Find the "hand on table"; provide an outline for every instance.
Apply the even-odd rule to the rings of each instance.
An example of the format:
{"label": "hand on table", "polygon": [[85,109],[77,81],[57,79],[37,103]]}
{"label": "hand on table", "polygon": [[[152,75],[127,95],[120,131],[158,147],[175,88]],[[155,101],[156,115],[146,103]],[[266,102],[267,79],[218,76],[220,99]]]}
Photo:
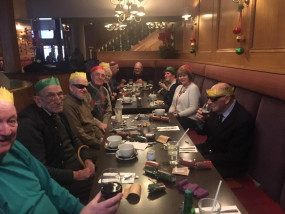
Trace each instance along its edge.
{"label": "hand on table", "polygon": [[99,127],[104,133],[106,129],[107,128],[107,124],[103,123],[101,123]]}
{"label": "hand on table", "polygon": [[80,213],[83,214],[95,213],[96,214],[112,214],[116,212],[120,204],[121,199],[122,197],[122,193],[120,193],[113,197],[109,199],[102,202],[99,202],[100,199],[102,195],[101,192],[99,192],[92,201],[91,201],[82,209]]}

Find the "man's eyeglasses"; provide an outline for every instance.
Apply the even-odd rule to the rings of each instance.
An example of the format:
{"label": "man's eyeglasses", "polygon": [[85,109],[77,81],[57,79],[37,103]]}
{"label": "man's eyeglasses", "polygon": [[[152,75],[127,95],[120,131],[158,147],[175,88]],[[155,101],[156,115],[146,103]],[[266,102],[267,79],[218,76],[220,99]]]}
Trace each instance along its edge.
{"label": "man's eyeglasses", "polygon": [[71,84],[74,86],[79,89],[83,89],[88,87],[86,85],[78,84]]}
{"label": "man's eyeglasses", "polygon": [[212,101],[210,102],[216,102],[219,98],[224,97],[226,96],[219,96],[215,97],[206,97]]}
{"label": "man's eyeglasses", "polygon": [[106,75],[105,74],[95,73],[96,78],[97,77],[100,77],[104,79]]}
{"label": "man's eyeglasses", "polygon": [[62,100],[64,96],[62,90],[61,92],[55,93],[49,93],[44,97],[46,98],[42,97],[45,99],[49,102],[53,102],[57,100],[56,99]]}

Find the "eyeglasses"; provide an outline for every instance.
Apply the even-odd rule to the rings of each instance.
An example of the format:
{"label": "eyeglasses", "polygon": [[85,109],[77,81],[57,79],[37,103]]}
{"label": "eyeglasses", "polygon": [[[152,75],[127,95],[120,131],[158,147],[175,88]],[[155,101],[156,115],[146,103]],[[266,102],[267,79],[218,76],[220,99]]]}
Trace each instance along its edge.
{"label": "eyeglasses", "polygon": [[210,102],[216,102],[219,98],[224,97],[226,96],[219,96],[215,97],[206,97],[212,101]]}
{"label": "eyeglasses", "polygon": [[74,86],[79,89],[83,89],[88,87],[86,85],[78,84],[71,84]]}
{"label": "eyeglasses", "polygon": [[60,100],[62,100],[64,96],[62,90],[61,92],[55,93],[49,93],[45,96],[48,102],[53,102],[58,98]]}
{"label": "eyeglasses", "polygon": [[95,73],[96,78],[97,77],[100,77],[104,79],[106,75],[105,74]]}

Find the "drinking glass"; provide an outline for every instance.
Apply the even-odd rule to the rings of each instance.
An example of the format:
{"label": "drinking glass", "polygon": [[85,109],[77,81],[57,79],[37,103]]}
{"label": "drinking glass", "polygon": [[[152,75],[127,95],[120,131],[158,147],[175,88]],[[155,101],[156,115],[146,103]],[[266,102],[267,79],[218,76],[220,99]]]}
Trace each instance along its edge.
{"label": "drinking glass", "polygon": [[203,198],[198,201],[199,213],[202,214],[219,214],[221,210],[221,206],[219,202],[217,200],[213,208],[214,199],[210,198]]}
{"label": "drinking glass", "polygon": [[122,192],[121,178],[120,174],[118,170],[114,168],[108,168],[103,171],[101,177],[101,192],[104,199],[108,199],[115,196],[117,194],[121,192]]}
{"label": "drinking glass", "polygon": [[132,86],[133,84],[133,79],[129,79],[129,85]]}
{"label": "drinking glass", "polygon": [[179,146],[177,145],[177,141],[169,141],[167,144],[168,156],[169,154],[170,162],[169,160],[170,165],[177,165],[178,163],[179,150]]}
{"label": "drinking glass", "polygon": [[211,106],[207,103],[205,103],[202,108],[202,115],[206,118],[210,116],[211,108]]}

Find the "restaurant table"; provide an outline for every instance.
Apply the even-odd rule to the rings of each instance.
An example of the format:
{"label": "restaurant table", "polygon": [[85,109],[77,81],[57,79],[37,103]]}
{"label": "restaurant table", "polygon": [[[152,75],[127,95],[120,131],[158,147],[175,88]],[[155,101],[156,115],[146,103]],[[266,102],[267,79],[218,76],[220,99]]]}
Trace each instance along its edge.
{"label": "restaurant table", "polygon": [[[150,91],[148,90],[142,90],[140,96],[136,97],[137,99],[137,101],[129,103],[123,103],[122,102],[123,106],[122,110],[123,114],[129,114],[148,113],[152,113],[153,110],[159,108],[168,109],[168,105],[164,103],[163,104],[151,105],[149,100],[148,97],[150,93]],[[163,100],[162,96],[160,96],[158,95],[157,99],[162,100]],[[141,103],[139,102],[138,97],[142,98],[141,99]],[[117,99],[115,107],[116,106],[117,106],[118,101]]]}
{"label": "restaurant table", "polygon": [[[176,182],[172,183],[161,181],[167,186],[166,191],[159,194],[149,195],[148,192],[148,185],[153,182],[148,178],[153,178],[146,175],[144,172],[143,168],[147,159],[147,154],[148,150],[155,150],[156,161],[167,168],[170,167],[168,163],[169,159],[168,154],[163,148],[163,144],[159,143],[156,143],[142,151],[138,149],[138,156],[134,159],[126,161],[127,160],[118,160],[113,152],[109,153],[103,146],[98,154],[96,165],[97,169],[95,177],[95,181],[91,192],[90,199],[94,198],[96,194],[100,191],[100,186],[98,183],[99,177],[103,170],[107,168],[116,168],[121,172],[134,172],[140,177],[133,182],[141,184],[141,194],[140,201],[136,204],[131,204],[127,199],[122,199],[120,206],[117,213],[122,214],[132,213],[141,214],[139,213],[163,214],[167,213],[172,214],[181,212],[181,206],[184,199],[184,195],[176,189],[175,185],[180,181],[186,178],[188,179],[190,183],[197,184],[204,189],[208,190],[210,194],[206,197],[214,198],[220,180],[223,180],[217,200],[224,206],[236,205],[242,214],[247,213],[245,209],[222,178],[214,167],[211,169],[190,169],[190,172],[188,176],[176,175]],[[156,139],[160,135],[164,135],[168,136],[173,140],[179,140],[185,131],[183,129],[173,115],[168,115],[170,118],[170,123],[167,122],[151,121],[150,129],[163,126],[178,126],[180,130],[178,131],[168,131],[160,132],[153,130],[156,135]],[[203,161],[204,159],[200,153],[196,152],[197,153],[179,153],[180,157],[190,159],[194,159],[197,161]],[[181,141],[181,145],[186,144],[194,145],[190,138],[186,134]],[[131,115],[129,119],[127,119],[127,125],[132,126],[138,123],[138,121],[134,120],[134,115]],[[198,199],[193,197],[194,206],[197,207]],[[106,131],[105,138],[114,134]],[[129,184],[123,184],[123,187],[129,187]],[[108,127],[110,129],[110,123]]]}

